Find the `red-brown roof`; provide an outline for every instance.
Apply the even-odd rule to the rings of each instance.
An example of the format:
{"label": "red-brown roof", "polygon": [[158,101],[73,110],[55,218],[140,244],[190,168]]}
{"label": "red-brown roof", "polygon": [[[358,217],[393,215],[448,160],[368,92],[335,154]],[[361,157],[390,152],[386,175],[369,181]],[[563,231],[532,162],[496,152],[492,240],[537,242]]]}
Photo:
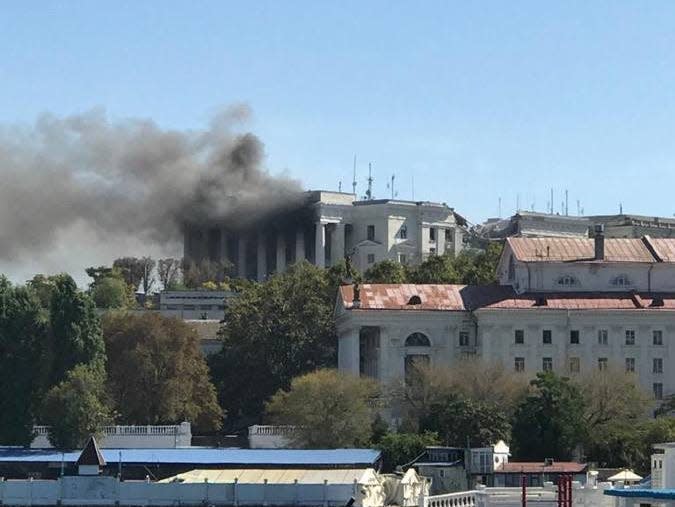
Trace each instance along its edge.
{"label": "red-brown roof", "polygon": [[[595,292],[534,293],[517,294],[510,286],[489,285],[483,286],[448,285],[382,284],[364,284],[359,286],[360,292],[360,305],[354,306],[354,286],[344,286],[340,288],[340,297],[345,309],[375,310],[446,311],[472,311],[482,309],[506,310],[512,309],[589,310],[675,310],[675,294],[669,293]],[[420,304],[411,304],[413,296],[419,297]]]}
{"label": "red-brown roof", "polygon": [[648,242],[652,245],[655,254],[660,258],[661,262],[675,262],[675,242],[673,239],[659,238],[652,238],[647,236],[646,238]]}
{"label": "red-brown roof", "polygon": [[[524,262],[573,262],[594,261],[595,247],[595,240],[590,238],[574,238],[556,237],[544,238],[510,237],[507,241],[516,260]],[[640,263],[675,262],[675,239],[662,239],[658,240],[661,249],[671,253],[671,259],[656,259],[650,248],[656,240],[644,236],[644,238],[605,238],[604,243],[605,256],[602,262],[635,262]]]}
{"label": "red-brown roof", "polygon": [[587,467],[587,464],[572,462],[553,462],[552,464],[548,465],[542,462],[509,462],[503,464],[495,470],[498,473],[527,473],[531,474],[540,473],[581,473],[585,471]]}

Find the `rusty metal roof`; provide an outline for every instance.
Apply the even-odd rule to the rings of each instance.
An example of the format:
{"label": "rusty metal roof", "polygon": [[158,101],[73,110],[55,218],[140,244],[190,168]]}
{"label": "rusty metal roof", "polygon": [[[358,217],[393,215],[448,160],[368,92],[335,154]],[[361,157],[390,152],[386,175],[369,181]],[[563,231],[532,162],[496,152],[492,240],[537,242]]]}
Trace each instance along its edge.
{"label": "rusty metal roof", "polygon": [[[650,238],[606,238],[604,242],[605,256],[602,261],[594,261],[595,248],[594,244],[595,240],[590,238],[551,237],[547,238],[509,237],[507,241],[516,259],[523,262],[625,262],[651,263],[660,262],[653,254],[648,245]],[[659,241],[667,243],[669,247],[661,246],[665,249],[671,249],[674,253],[672,260],[667,262],[675,262],[675,239],[662,239]]]}
{"label": "rusty metal roof", "polygon": [[[530,293],[518,294],[509,286],[492,285],[480,286],[448,285],[381,284],[362,284],[360,288],[360,304],[354,305],[354,286],[344,286],[340,288],[340,296],[343,306],[350,310],[460,311],[471,311],[483,309],[506,310],[530,309],[553,310],[675,310],[675,293],[596,292]],[[413,296],[419,297],[419,304],[414,300]]]}
{"label": "rusty metal roof", "polygon": [[572,462],[555,462],[548,464],[541,462],[509,462],[503,464],[496,469],[496,473],[527,473],[531,474],[542,473],[583,473],[586,469],[588,464]]}

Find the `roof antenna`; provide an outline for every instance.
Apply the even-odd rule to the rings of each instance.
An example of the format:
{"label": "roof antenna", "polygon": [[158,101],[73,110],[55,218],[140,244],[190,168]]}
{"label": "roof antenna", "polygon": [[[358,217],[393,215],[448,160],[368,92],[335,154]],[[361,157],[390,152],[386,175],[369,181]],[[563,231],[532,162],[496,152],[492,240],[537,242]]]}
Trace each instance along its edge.
{"label": "roof antenna", "polygon": [[552,187],[550,190],[550,213],[552,216],[555,212],[554,211],[554,192]]}
{"label": "roof antenna", "polygon": [[623,214],[623,209],[621,201],[619,204],[619,214]]}
{"label": "roof antenna", "polygon": [[356,171],[356,155],[355,153],[353,160],[353,178],[352,187],[354,196],[356,196],[357,192],[356,191],[357,186]]}
{"label": "roof antenna", "polygon": [[567,216],[569,215],[568,198],[568,191],[566,188],[565,193],[565,216]]}
{"label": "roof antenna", "polygon": [[342,191],[342,182],[343,181],[339,180],[338,188],[338,192],[341,193]]}
{"label": "roof antenna", "polygon": [[391,179],[391,196],[392,200],[398,195],[395,191],[395,187],[394,189],[395,183],[395,174],[392,174]]}
{"label": "roof antenna", "polygon": [[369,175],[367,180],[368,182],[368,186],[366,192],[366,200],[372,200],[372,185],[373,181],[372,172],[372,165],[373,164],[369,163]]}

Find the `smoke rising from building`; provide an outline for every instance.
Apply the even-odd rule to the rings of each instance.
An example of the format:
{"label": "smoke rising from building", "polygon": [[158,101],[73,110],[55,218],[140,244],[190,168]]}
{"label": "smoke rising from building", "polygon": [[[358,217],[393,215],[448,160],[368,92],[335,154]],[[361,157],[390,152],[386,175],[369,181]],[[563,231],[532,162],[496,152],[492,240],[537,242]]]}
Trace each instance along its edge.
{"label": "smoke rising from building", "polygon": [[[241,133],[237,130],[248,115],[246,107],[236,107],[216,115],[205,130],[193,131],[163,129],[150,119],[111,121],[101,109],[66,117],[44,114],[31,126],[0,126],[0,267],[16,265],[28,260],[35,266],[40,257],[64,251],[88,264],[111,262],[113,255],[104,259],[87,256],[88,247],[97,257],[122,245],[145,245],[147,251],[175,248],[181,239],[181,229],[185,223],[229,223],[247,227],[280,209],[294,206],[303,199],[300,183],[286,177],[272,177],[263,167],[264,151],[262,142],[251,133]],[[125,252],[130,255],[143,255],[145,251]],[[67,264],[56,270],[68,270]]]}

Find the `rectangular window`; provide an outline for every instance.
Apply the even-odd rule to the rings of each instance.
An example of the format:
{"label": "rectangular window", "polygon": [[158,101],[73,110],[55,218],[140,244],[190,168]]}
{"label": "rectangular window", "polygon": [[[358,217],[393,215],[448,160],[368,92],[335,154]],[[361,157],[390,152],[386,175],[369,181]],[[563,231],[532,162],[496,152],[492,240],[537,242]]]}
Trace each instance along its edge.
{"label": "rectangular window", "polygon": [[653,358],[653,373],[655,374],[659,374],[663,373],[663,359],[661,358]]}
{"label": "rectangular window", "polygon": [[453,237],[452,230],[450,229],[445,229],[445,241],[447,242],[451,242],[453,241]]}
{"label": "rectangular window", "polygon": [[552,358],[548,357],[544,357],[542,360],[542,370],[546,372],[547,371],[552,371],[553,369],[553,363]]}
{"label": "rectangular window", "polygon": [[407,229],[406,225],[402,225],[399,230],[399,238],[402,239],[407,239]]}
{"label": "rectangular window", "polygon": [[580,334],[579,330],[571,330],[570,333],[570,344],[579,344],[580,342]]}
{"label": "rectangular window", "polygon": [[398,254],[398,260],[400,264],[407,264],[407,258],[406,254]]}
{"label": "rectangular window", "polygon": [[515,371],[518,372],[523,372],[525,369],[525,359],[522,357],[517,357],[516,356],[514,365],[515,367]]}
{"label": "rectangular window", "polygon": [[515,344],[524,344],[524,330],[518,329],[514,332]]}
{"label": "rectangular window", "polygon": [[572,373],[579,373],[580,371],[580,358],[578,357],[573,357],[569,358],[569,372]]}
{"label": "rectangular window", "polygon": [[367,260],[368,264],[373,264],[375,261],[375,254],[368,254],[367,256]]}
{"label": "rectangular window", "polygon": [[634,373],[635,371],[635,358],[626,358],[625,361],[625,366],[626,372]]}
{"label": "rectangular window", "polygon": [[598,344],[601,345],[608,345],[608,330],[606,329],[599,329],[598,332]]}
{"label": "rectangular window", "polygon": [[435,228],[431,228],[430,227],[429,232],[430,241],[436,241],[436,230]]}
{"label": "rectangular window", "polygon": [[542,340],[543,344],[551,344],[552,342],[552,331],[550,330],[543,330],[542,333]]}
{"label": "rectangular window", "polygon": [[663,398],[663,384],[661,383],[654,383],[653,386],[653,390],[654,398],[657,400],[662,400]]}
{"label": "rectangular window", "polygon": [[635,345],[635,331],[633,330],[626,330],[625,333],[625,344],[628,345]]}
{"label": "rectangular window", "polygon": [[599,370],[603,371],[607,369],[608,361],[608,359],[606,358],[598,358],[598,366]]}
{"label": "rectangular window", "polygon": [[375,241],[375,226],[373,225],[368,225],[367,228],[367,239],[370,241]]}
{"label": "rectangular window", "polygon": [[469,332],[467,331],[460,331],[459,336],[459,345],[462,346],[469,346]]}
{"label": "rectangular window", "polygon": [[653,345],[655,345],[659,346],[663,345],[663,334],[662,330],[653,330]]}

